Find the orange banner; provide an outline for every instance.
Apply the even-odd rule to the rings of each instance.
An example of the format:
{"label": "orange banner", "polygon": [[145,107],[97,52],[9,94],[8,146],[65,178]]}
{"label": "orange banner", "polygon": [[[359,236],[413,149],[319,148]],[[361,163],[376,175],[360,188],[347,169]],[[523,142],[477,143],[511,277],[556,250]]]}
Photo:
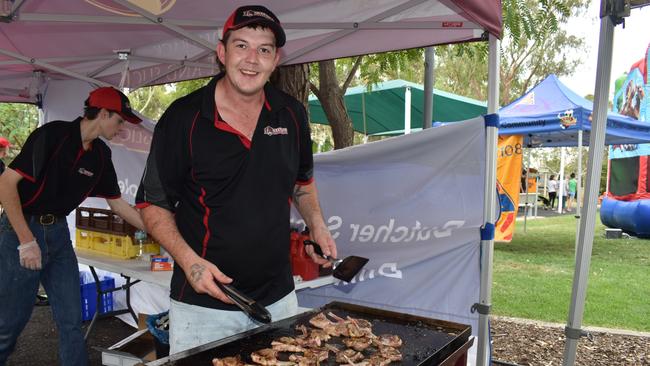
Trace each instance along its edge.
{"label": "orange banner", "polygon": [[497,163],[497,188],[500,205],[501,213],[496,225],[495,236],[495,241],[502,242],[511,242],[514,231],[517,213],[522,170],[522,148],[523,136],[519,135],[513,135],[511,136],[499,136],[498,144]]}

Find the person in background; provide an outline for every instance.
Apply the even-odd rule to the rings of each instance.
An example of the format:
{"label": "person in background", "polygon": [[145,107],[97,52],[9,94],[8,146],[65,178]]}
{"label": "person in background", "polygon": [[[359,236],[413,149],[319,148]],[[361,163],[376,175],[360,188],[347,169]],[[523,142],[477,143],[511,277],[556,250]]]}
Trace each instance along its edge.
{"label": "person in background", "polygon": [[[146,167],[136,199],[145,223],[150,232],[173,257],[176,263],[171,283],[170,330],[170,353],[175,353],[260,326],[238,309],[214,282],[229,284],[268,309],[274,321],[296,315],[297,302],[289,259],[290,229],[290,207],[294,205],[310,229],[311,239],[319,244],[324,254],[336,257],[336,246],[322,216],[313,171],[312,145],[306,111],[300,102],[269,84],[268,80],[279,61],[279,48],[285,44],[285,34],[277,17],[266,7],[253,5],[238,7],[224,24],[222,39],[217,46],[217,56],[223,71],[202,88],[172,103],[156,126]],[[309,245],[309,254],[316,263],[326,265],[327,261],[314,253]]]}
{"label": "person in background", "polygon": [[11,145],[7,138],[3,138],[5,137],[0,137],[0,175],[4,172],[5,168],[5,164],[3,160],[7,155],[8,153],[8,149],[9,149]]}
{"label": "person in background", "polygon": [[570,175],[570,179],[568,183],[568,196],[567,211],[571,211],[573,208],[573,206],[577,207],[576,202],[577,185],[577,181],[575,177],[575,173],[571,173]]}
{"label": "person in background", "polygon": [[557,195],[558,183],[555,179],[555,175],[551,175],[547,183],[547,189],[549,197],[550,204],[550,208],[551,210],[554,208],[555,202]]}
{"label": "person in background", "polygon": [[520,193],[527,193],[527,171],[526,169],[522,169],[522,172],[520,180]]}
{"label": "person in background", "polygon": [[[567,212],[568,198],[569,182],[569,178],[567,177],[566,176],[563,182],[561,182],[562,186],[562,210],[563,212]],[[560,184],[560,182],[557,183]]]}
{"label": "person in background", "polygon": [[110,140],[118,134],[125,120],[134,123],[142,121],[132,112],[127,97],[114,88],[104,87],[92,91],[85,103],[84,116],[71,121],[56,121],[45,124],[30,134],[20,152],[0,177],[0,199],[5,211],[0,217],[0,314],[0,366],[4,366],[14,348],[18,337],[30,318],[40,281],[48,296],[59,336],[59,358],[61,366],[83,366],[88,364],[86,347],[81,328],[81,305],[78,263],[71,242],[66,216],[88,196],[105,198],[111,209],[128,222],[142,230],[144,225],[137,211],[122,199],[111,157],[111,150],[100,137]]}

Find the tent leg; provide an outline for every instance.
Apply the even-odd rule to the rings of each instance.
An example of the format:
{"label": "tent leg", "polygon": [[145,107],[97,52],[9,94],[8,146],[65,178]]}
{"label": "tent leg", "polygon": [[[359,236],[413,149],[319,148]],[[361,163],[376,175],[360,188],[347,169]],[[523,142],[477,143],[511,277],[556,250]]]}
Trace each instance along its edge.
{"label": "tent leg", "polygon": [[[614,26],[612,17],[602,13],[599,42],[598,60],[596,74],[594,109],[594,118],[590,138],[589,164],[587,174],[587,181],[585,189],[584,212],[585,219],[580,221],[580,228],[578,235],[575,271],[568,320],[565,332],[567,336],[563,359],[563,366],[575,365],[578,341],[584,333],[581,329],[587,286],[590,262],[593,244],[595,225],[596,206],[597,202],[605,136],[609,88],[611,69],[612,50]],[[609,1],[602,0],[601,12]]]}
{"label": "tent leg", "polygon": [[404,106],[404,134],[410,134],[411,130],[411,88],[407,86],[405,89]]}
{"label": "tent leg", "polygon": [[[529,178],[530,160],[530,149],[526,148],[526,167],[525,184],[524,182],[525,187],[524,192],[526,196],[524,206],[524,232],[527,232],[527,227],[528,205],[528,192],[529,194],[528,187]],[[534,204],[537,205],[536,201]]]}
{"label": "tent leg", "polygon": [[433,112],[433,99],[434,67],[434,47],[427,47],[425,50],[425,67],[424,90],[424,103],[422,129],[432,128]]}
{"label": "tent leg", "polygon": [[[486,366],[490,364],[490,342],[489,315],[491,303],[492,270],[494,239],[481,240],[481,252],[480,271],[481,275],[479,301],[476,307],[479,311],[478,340],[476,366]],[[486,169],[484,189],[484,217],[485,223],[493,225],[496,223],[496,172],[498,129],[494,127],[486,127]],[[489,34],[488,94],[488,113],[496,113],[498,109],[499,91],[499,39]]]}
{"label": "tent leg", "polygon": [[[578,242],[579,238],[578,234],[579,232],[581,217],[581,210],[580,195],[582,180],[582,153],[583,149],[582,145],[583,141],[583,131],[579,129],[578,136],[578,168],[576,169],[577,173],[577,185],[575,195],[575,218],[577,219],[576,234],[576,243]],[[577,245],[576,247],[576,253],[577,255]]]}
{"label": "tent leg", "polygon": [[561,158],[560,162],[559,183],[559,189],[557,190],[558,198],[558,212],[560,215],[563,211],[563,206],[564,202],[563,198],[565,193],[564,176],[565,162],[565,147],[561,147]]}

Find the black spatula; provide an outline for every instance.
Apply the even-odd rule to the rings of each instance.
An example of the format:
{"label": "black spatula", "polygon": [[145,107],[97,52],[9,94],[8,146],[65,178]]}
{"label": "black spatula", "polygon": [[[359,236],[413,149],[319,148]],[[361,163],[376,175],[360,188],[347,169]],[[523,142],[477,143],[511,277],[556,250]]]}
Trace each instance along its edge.
{"label": "black spatula", "polygon": [[333,277],[349,283],[354,277],[365,265],[370,259],[357,256],[349,256],[342,259],[337,259],[324,255],[320,247],[316,242],[309,240],[305,240],[303,245],[312,245],[316,253],[332,263],[333,269]]}

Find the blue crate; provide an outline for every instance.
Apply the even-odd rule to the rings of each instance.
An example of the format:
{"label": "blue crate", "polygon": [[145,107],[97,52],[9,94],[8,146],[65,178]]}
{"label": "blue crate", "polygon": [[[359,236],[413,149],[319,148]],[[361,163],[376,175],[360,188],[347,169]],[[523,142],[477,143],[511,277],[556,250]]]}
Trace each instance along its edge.
{"label": "blue crate", "polygon": [[[80,274],[80,286],[81,298],[82,320],[84,321],[91,320],[95,313],[97,306],[97,294],[94,280],[92,276],[89,272],[83,271]],[[99,313],[101,314],[109,312],[113,310],[113,292],[101,295]],[[100,276],[100,288],[103,290],[108,290],[115,287],[115,283],[114,278],[107,276]]]}

